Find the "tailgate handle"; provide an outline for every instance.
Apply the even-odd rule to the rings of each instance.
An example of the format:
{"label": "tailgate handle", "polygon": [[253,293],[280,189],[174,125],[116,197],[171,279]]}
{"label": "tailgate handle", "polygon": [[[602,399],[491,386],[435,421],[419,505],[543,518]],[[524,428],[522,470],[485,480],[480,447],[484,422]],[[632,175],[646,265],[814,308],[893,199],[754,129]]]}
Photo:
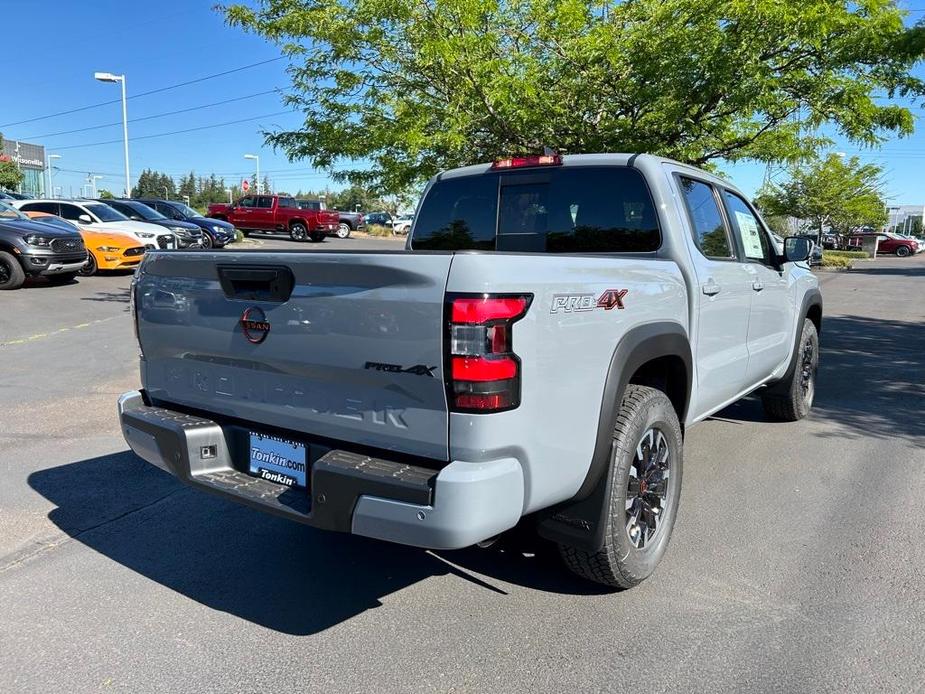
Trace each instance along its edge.
{"label": "tailgate handle", "polygon": [[294,287],[294,277],[291,269],[285,266],[240,266],[218,265],[217,268],[220,282],[225,294],[229,299],[258,301],[284,302],[288,300]]}

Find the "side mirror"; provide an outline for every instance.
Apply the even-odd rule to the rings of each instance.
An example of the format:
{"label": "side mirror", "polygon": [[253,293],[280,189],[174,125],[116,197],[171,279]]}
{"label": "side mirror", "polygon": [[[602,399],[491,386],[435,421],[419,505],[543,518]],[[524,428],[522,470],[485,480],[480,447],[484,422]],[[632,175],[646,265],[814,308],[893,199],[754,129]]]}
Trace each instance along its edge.
{"label": "side mirror", "polygon": [[799,262],[806,261],[810,256],[812,249],[812,242],[808,239],[804,237],[787,237],[784,241],[784,260],[787,262]]}
{"label": "side mirror", "polygon": [[78,218],[78,221],[82,223],[88,224],[92,224],[93,222],[92,218],[87,214],[80,214]]}

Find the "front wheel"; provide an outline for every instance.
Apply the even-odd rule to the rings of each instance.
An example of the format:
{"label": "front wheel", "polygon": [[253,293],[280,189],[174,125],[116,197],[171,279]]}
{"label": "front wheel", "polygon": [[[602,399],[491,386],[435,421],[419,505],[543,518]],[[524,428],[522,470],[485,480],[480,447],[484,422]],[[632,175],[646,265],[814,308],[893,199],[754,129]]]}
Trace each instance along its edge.
{"label": "front wheel", "polygon": [[575,573],[589,580],[622,589],[633,587],[651,575],[666,551],[677,513],[680,498],[683,458],[683,438],[679,421],[671,402],[661,390],[633,384],[627,386],[613,432],[612,456],[609,471],[609,507],[603,545],[599,551],[590,552],[559,544],[564,563]]}
{"label": "front wheel", "polygon": [[351,228],[347,223],[341,222],[338,227],[336,232],[336,236],[340,239],[345,239],[350,236]]}
{"label": "front wheel", "polygon": [[800,340],[789,375],[782,381],[770,387],[762,395],[762,403],[766,414],[775,420],[784,421],[796,421],[805,417],[811,409],[815,392],[815,385],[819,359],[819,341],[817,329],[811,320],[805,318]]}
{"label": "front wheel", "polygon": [[214,242],[212,236],[207,232],[203,231],[202,236],[201,247],[204,249],[210,249],[214,247]]}
{"label": "front wheel", "polygon": [[293,241],[304,242],[308,237],[308,231],[304,224],[300,223],[293,223],[290,228],[290,236]]}
{"label": "front wheel", "polygon": [[79,275],[84,276],[93,276],[98,270],[98,265],[94,256],[92,253],[88,252],[88,259],[78,272]]}
{"label": "front wheel", "polygon": [[22,267],[14,256],[9,253],[0,251],[0,290],[11,290],[18,289],[25,282],[25,273]]}
{"label": "front wheel", "polygon": [[903,245],[896,248],[895,254],[899,257],[908,257],[911,253],[911,249],[907,246]]}

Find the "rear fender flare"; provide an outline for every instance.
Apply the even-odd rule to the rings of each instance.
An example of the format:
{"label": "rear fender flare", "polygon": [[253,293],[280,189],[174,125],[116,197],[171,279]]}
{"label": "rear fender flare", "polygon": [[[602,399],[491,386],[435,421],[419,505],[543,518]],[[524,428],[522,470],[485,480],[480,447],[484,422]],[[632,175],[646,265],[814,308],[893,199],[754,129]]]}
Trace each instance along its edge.
{"label": "rear fender flare", "polygon": [[683,426],[690,397],[693,374],[691,348],[686,329],[676,322],[662,321],[638,326],[625,334],[616,347],[611,359],[604,387],[594,448],[590,465],[581,487],[571,499],[538,513],[538,532],[546,539],[589,551],[598,551],[603,544],[609,509],[610,479],[609,471],[612,457],[612,433],[626,387],[639,368],[651,360],[667,356],[678,357],[684,362],[686,379],[683,405],[678,412],[678,417]]}

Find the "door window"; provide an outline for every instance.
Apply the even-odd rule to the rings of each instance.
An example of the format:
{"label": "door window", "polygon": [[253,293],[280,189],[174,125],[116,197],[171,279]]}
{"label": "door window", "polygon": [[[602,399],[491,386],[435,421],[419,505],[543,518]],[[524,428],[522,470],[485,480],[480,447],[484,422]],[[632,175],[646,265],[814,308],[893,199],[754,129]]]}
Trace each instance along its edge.
{"label": "door window", "polygon": [[681,176],[680,181],[681,189],[689,215],[696,245],[706,257],[721,259],[733,258],[732,246],[724,220],[711,185]]}
{"label": "door window", "polygon": [[256,203],[256,207],[262,209],[271,209],[273,206],[273,198],[269,196],[258,196]]}
{"label": "door window", "polygon": [[86,213],[75,205],[67,204],[61,204],[61,211],[60,216],[66,219],[74,221],[79,221],[79,216]]}
{"label": "door window", "polygon": [[255,198],[251,197],[243,197],[238,203],[238,207],[249,209],[255,208]]}
{"label": "door window", "polygon": [[32,211],[58,215],[59,211],[59,207],[58,203],[44,202],[39,202],[37,203],[29,203],[20,207],[20,210],[25,211]]}
{"label": "door window", "polygon": [[773,258],[770,241],[761,224],[744,200],[737,195],[728,191],[723,191],[726,208],[734,230],[741,243],[746,259],[755,260],[767,265],[773,265]]}

